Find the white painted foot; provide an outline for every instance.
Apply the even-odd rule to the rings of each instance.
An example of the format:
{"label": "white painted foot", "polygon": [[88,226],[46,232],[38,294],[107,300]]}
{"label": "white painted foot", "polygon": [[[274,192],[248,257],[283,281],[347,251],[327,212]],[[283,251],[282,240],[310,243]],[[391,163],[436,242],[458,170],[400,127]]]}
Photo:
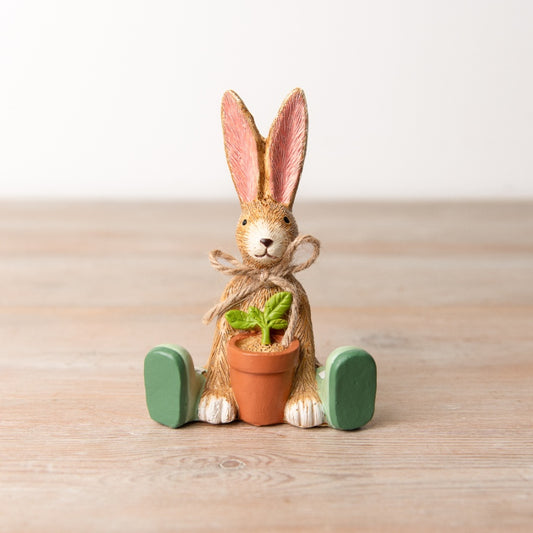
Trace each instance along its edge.
{"label": "white painted foot", "polygon": [[223,424],[232,422],[236,417],[236,411],[232,403],[224,397],[214,394],[209,394],[201,398],[198,408],[198,418],[203,421],[213,424]]}
{"label": "white painted foot", "polygon": [[284,413],[285,421],[292,425],[304,428],[308,428],[321,425],[324,421],[324,415],[321,403],[313,398],[303,398],[300,396],[290,400],[286,404]]}

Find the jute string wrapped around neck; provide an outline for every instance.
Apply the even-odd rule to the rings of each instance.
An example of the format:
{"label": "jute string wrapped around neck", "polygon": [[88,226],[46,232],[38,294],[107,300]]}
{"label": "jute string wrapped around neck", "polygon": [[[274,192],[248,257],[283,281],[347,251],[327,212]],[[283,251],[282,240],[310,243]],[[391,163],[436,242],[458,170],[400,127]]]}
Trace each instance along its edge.
{"label": "jute string wrapped around neck", "polygon": [[[214,317],[219,318],[226,312],[234,308],[254,292],[271,285],[279,286],[281,290],[291,292],[293,296],[293,301],[286,330],[282,342],[283,347],[288,346],[293,339],[300,312],[302,299],[305,294],[303,288],[289,279],[290,275],[306,269],[314,263],[320,253],[320,242],[315,238],[309,235],[300,235],[290,243],[280,261],[271,268],[261,269],[251,266],[247,266],[240,262],[234,257],[220,250],[214,250],[208,256],[213,267],[224,274],[235,276],[246,276],[248,283],[223,301],[212,307],[203,317],[203,323],[208,324]],[[312,245],[312,254],[308,259],[300,263],[293,263],[295,252],[307,245]]]}

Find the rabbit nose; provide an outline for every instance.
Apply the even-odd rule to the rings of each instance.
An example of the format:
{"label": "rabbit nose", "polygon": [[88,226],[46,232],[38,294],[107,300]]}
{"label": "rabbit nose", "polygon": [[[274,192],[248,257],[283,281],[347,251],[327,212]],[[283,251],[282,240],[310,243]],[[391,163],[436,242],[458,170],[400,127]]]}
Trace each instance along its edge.
{"label": "rabbit nose", "polygon": [[260,242],[267,248],[271,245],[273,244],[273,240],[267,238],[264,238],[260,239]]}

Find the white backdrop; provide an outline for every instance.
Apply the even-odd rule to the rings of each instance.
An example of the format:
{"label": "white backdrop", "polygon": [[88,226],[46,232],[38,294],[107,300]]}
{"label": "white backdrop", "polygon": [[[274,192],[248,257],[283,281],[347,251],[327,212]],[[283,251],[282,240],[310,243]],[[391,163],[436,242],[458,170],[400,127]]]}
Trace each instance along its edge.
{"label": "white backdrop", "polygon": [[222,92],[231,87],[244,98],[264,136],[284,96],[297,85],[306,91],[310,113],[310,138],[299,198],[351,198],[533,197],[533,2],[527,0],[377,1],[191,1],[124,0],[52,1],[0,0],[0,197],[193,198],[234,198],[224,156],[219,115]]}

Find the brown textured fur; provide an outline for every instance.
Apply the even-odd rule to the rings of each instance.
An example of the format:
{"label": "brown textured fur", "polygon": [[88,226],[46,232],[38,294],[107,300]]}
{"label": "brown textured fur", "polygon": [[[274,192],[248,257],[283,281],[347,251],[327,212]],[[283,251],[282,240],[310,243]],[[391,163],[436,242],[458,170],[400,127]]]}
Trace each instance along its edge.
{"label": "brown textured fur", "polygon": [[[237,243],[245,264],[260,269],[271,268],[277,262],[274,258],[269,264],[257,259],[250,252],[250,233],[257,224],[267,229],[269,234],[275,234],[277,239],[276,246],[283,251],[298,234],[298,228],[291,209],[298,182],[293,187],[291,199],[284,205],[272,198],[265,169],[269,168],[268,161],[264,162],[266,145],[269,141],[261,137],[257,131],[251,115],[235,93],[231,93],[241,107],[247,125],[251,124],[260,160],[256,199],[252,201],[243,201],[237,182],[235,184],[241,200],[241,215],[236,232]],[[299,311],[299,319],[294,336],[301,342],[300,360],[287,406],[301,400],[319,402],[315,376],[316,365],[314,341],[309,302],[302,288],[303,296]],[[215,335],[210,356],[207,365],[206,385],[202,397],[202,402],[207,403],[213,398],[225,398],[237,413],[237,406],[230,383],[228,363],[226,357],[226,349],[229,338],[236,333],[223,316],[217,321]],[[235,307],[245,311],[252,305],[262,309],[269,298],[282,289],[272,284],[252,294]],[[243,288],[250,281],[244,276],[236,276],[230,280],[222,295],[221,301]],[[286,277],[295,285],[302,287],[293,275]],[[235,183],[231,162],[228,154],[228,161]],[[305,152],[304,144],[300,169]]]}

